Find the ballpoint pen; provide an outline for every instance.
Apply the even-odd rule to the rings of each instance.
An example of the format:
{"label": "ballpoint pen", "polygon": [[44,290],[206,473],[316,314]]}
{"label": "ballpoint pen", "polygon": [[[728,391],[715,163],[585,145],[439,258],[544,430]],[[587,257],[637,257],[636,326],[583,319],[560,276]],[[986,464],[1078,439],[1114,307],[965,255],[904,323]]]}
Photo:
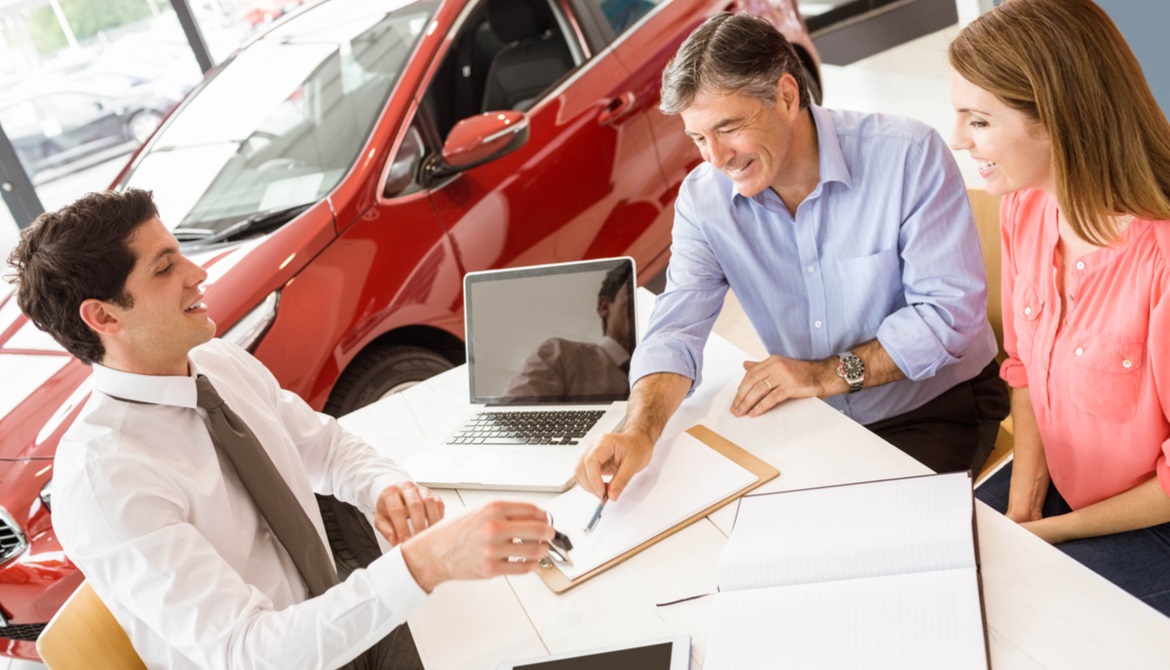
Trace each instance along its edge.
{"label": "ballpoint pen", "polygon": [[585,532],[589,533],[593,532],[601,517],[602,512],[608,500],[608,495],[604,494],[602,498],[585,529]]}

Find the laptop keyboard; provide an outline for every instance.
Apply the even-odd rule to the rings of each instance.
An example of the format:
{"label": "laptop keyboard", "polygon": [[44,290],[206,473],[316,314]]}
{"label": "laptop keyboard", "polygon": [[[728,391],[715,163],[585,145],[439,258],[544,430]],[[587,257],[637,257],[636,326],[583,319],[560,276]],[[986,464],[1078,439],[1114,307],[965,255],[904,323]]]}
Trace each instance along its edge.
{"label": "laptop keyboard", "polygon": [[496,412],[484,411],[473,416],[448,440],[447,444],[500,444],[511,445],[534,444],[576,445],[606,412],[599,410],[577,410],[549,411],[538,411]]}

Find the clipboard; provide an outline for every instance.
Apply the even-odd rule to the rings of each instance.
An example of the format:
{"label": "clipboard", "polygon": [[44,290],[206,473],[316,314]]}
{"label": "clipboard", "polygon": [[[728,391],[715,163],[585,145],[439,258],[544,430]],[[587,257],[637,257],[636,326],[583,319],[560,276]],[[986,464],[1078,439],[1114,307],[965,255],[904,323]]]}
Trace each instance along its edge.
{"label": "clipboard", "polygon": [[536,573],[554,593],[562,593],[603,572],[714,512],[767,482],[779,476],[779,470],[703,425],[695,425],[686,432],[707,446],[744,468],[756,477],[755,481],[672,526],[666,530],[650,538],[633,548],[613,558],[599,566],[570,580],[552,561],[543,561]]}

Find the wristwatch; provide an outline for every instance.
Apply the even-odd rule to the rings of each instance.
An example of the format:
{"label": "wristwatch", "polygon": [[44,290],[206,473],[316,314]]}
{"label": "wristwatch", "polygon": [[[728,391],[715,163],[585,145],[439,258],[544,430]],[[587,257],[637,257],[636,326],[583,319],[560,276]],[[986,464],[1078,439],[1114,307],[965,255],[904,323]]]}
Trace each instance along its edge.
{"label": "wristwatch", "polygon": [[849,393],[854,393],[862,390],[864,380],[865,364],[863,360],[851,352],[847,351],[838,355],[839,361],[837,368],[837,375],[846,381],[849,386]]}

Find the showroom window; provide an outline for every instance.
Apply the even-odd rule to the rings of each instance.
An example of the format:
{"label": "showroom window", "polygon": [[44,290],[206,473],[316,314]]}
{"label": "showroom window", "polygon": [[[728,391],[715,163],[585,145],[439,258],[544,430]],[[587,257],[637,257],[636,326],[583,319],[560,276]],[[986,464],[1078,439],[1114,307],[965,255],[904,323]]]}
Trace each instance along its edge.
{"label": "showroom window", "polygon": [[[108,188],[134,152],[168,113],[203,77],[193,42],[206,54],[204,61],[213,64],[226,59],[239,45],[284,16],[310,4],[309,0],[25,0],[0,4],[0,126],[11,147],[7,152],[0,139],[0,183],[6,206],[0,208],[0,253],[6,258],[19,233],[42,208],[57,209],[88,192]],[[190,17],[199,39],[191,39],[180,17]]]}

